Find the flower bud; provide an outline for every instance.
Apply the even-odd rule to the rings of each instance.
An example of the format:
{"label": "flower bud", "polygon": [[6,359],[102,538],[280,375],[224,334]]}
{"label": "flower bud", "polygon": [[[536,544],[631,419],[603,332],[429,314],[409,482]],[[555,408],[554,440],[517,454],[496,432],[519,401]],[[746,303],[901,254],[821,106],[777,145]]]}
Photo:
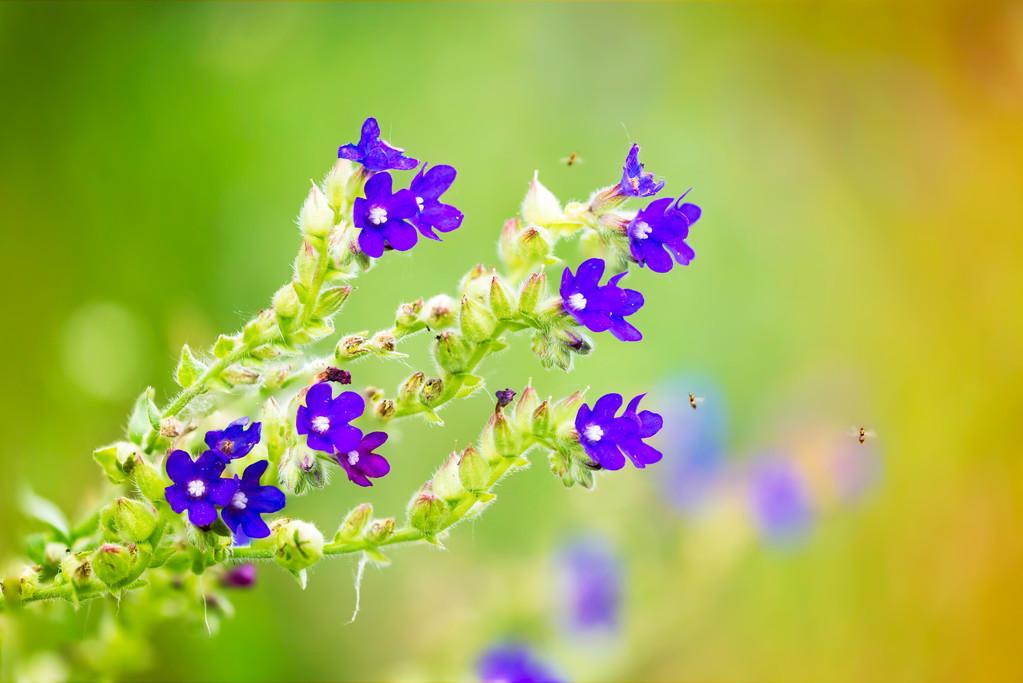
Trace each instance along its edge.
{"label": "flower bud", "polygon": [[339,362],[352,360],[368,353],[368,349],[365,346],[367,342],[366,337],[360,334],[353,334],[344,337],[339,341],[335,350],[335,355]]}
{"label": "flower bud", "polygon": [[435,350],[436,361],[441,368],[449,373],[456,374],[466,371],[472,350],[461,335],[455,332],[446,331],[438,335]]}
{"label": "flower bud", "polygon": [[517,218],[511,218],[504,223],[500,234],[498,247],[500,259],[509,266],[517,266],[521,261],[517,251],[518,247],[518,237],[521,227],[521,221]]}
{"label": "flower bud", "polygon": [[565,370],[569,370],[571,363],[571,355],[567,349],[557,342],[549,331],[537,330],[532,337],[531,348],[533,352],[539,359],[543,368],[551,368],[556,366]]}
{"label": "flower bud", "polygon": [[510,424],[502,411],[498,410],[490,417],[490,422],[493,426],[494,439],[494,443],[497,450],[502,456],[507,457],[519,455],[516,439]]}
{"label": "flower bud", "polygon": [[562,222],[564,218],[560,204],[554,194],[541,183],[538,178],[538,170],[535,173],[521,207],[521,214],[526,223],[544,226]]}
{"label": "flower bud", "polygon": [[44,546],[43,559],[42,563],[47,567],[58,567],[66,556],[70,551],[68,547],[62,543],[58,542],[49,542]]}
{"label": "flower bud", "polygon": [[334,212],[330,205],[327,195],[314,183],[304,203],[299,216],[299,225],[304,235],[316,238],[326,237],[334,226]]}
{"label": "flower bud", "polygon": [[430,537],[442,528],[447,514],[447,506],[443,500],[438,497],[432,492],[429,481],[410,501],[408,512],[409,524]]}
{"label": "flower bud", "polygon": [[183,344],[180,357],[175,370],[175,381],[183,388],[187,388],[196,382],[206,369],[204,365],[193,353],[188,344]]}
{"label": "flower bud", "polygon": [[532,420],[531,430],[533,434],[542,435],[548,433],[550,426],[550,410],[549,401],[544,400],[533,413]]}
{"label": "flower bud", "polygon": [[462,485],[467,491],[478,492],[486,489],[489,484],[490,474],[490,465],[476,449],[470,446],[463,451],[458,462],[458,473]]}
{"label": "flower bud", "polygon": [[264,309],[258,313],[256,317],[248,322],[243,329],[243,340],[247,343],[252,343],[258,340],[265,340],[272,335],[277,328],[276,316],[272,309]]}
{"label": "flower bud", "polygon": [[84,552],[77,553],[66,553],[60,564],[60,572],[63,577],[75,587],[83,587],[88,585],[92,581],[93,575],[92,563],[88,560],[88,554]]}
{"label": "flower bud", "polygon": [[119,497],[103,508],[100,514],[100,525],[103,531],[104,538],[132,543],[144,541],[151,536],[156,527],[157,519],[156,510],[146,503],[123,497]]}
{"label": "flower bud", "polygon": [[348,198],[348,188],[355,171],[353,163],[346,159],[338,159],[323,181],[324,194],[326,195],[329,206],[340,214],[346,206]]}
{"label": "flower bud", "polygon": [[557,338],[566,349],[574,353],[581,355],[588,355],[592,350],[592,345],[586,337],[576,333],[572,330],[562,329],[557,331]]}
{"label": "flower bud", "polygon": [[150,501],[164,500],[165,489],[169,482],[165,477],[162,469],[143,459],[141,455],[136,453],[132,457],[130,469],[130,474],[138,490]]}
{"label": "flower bud", "polygon": [[255,384],[260,378],[260,374],[254,369],[238,364],[234,364],[222,370],[221,378],[232,386],[241,385],[248,385]]}
{"label": "flower bud", "polygon": [[552,423],[555,429],[559,429],[564,424],[574,424],[575,417],[582,402],[586,389],[580,391],[576,391],[555,403],[552,409],[551,416]]}
{"label": "flower bud", "polygon": [[425,375],[421,372],[415,372],[406,379],[398,388],[397,401],[398,405],[408,405],[417,402],[420,391],[424,385],[425,381]]}
{"label": "flower bud", "polygon": [[456,314],[456,305],[453,299],[449,296],[441,294],[431,298],[425,305],[423,313],[423,320],[429,328],[439,330],[450,326],[454,323]]}
{"label": "flower bud", "polygon": [[275,294],[272,301],[272,305],[275,312],[278,317],[284,320],[295,318],[299,313],[301,305],[293,284],[290,282],[278,290]]}
{"label": "flower bud", "polygon": [[511,317],[516,306],[513,302],[514,296],[500,277],[495,276],[491,278],[490,295],[490,306],[493,313],[498,319],[507,319]]}
{"label": "flower bud", "polygon": [[257,575],[256,566],[252,563],[244,563],[227,568],[221,577],[220,584],[226,588],[250,588],[255,584]]}
{"label": "flower bud", "polygon": [[496,328],[497,320],[488,308],[479,301],[468,296],[462,297],[460,320],[462,333],[469,340],[478,342],[490,338]]}
{"label": "flower bud", "polygon": [[213,347],[213,353],[216,358],[221,359],[225,358],[237,349],[241,342],[237,335],[226,335],[222,334],[217,337]]}
{"label": "flower bud", "polygon": [[378,419],[386,421],[394,417],[396,411],[396,407],[394,401],[390,399],[382,399],[374,408],[374,414]]}
{"label": "flower bud", "polygon": [[429,378],[424,384],[420,392],[419,399],[426,406],[431,407],[436,404],[443,392],[444,388],[444,381],[440,378]]}
{"label": "flower bud", "polygon": [[30,565],[20,565],[14,564],[0,582],[0,587],[6,600],[11,602],[15,602],[31,598],[37,590],[39,582],[39,575],[37,570]]}
{"label": "flower bud", "polygon": [[396,348],[396,339],[393,333],[389,330],[384,330],[374,334],[369,343],[370,347],[378,353],[383,354],[389,354],[394,352]]}
{"label": "flower bud", "polygon": [[531,268],[546,264],[553,253],[553,245],[548,233],[542,228],[535,226],[531,226],[520,234],[518,238],[518,253],[525,267]]}
{"label": "flower bud", "polygon": [[460,280],[459,290],[463,295],[481,301],[485,301],[489,296],[489,284],[490,274],[482,264],[477,264]]}
{"label": "flower bud", "polygon": [[363,388],[363,396],[368,402],[375,403],[383,399],[384,395],[385,395],[383,389],[370,385],[369,385]]}
{"label": "flower bud", "polygon": [[112,543],[105,543],[96,550],[92,557],[92,567],[96,577],[107,586],[111,588],[117,587],[133,574],[138,564],[142,559],[138,546],[134,545],[125,546]]}
{"label": "flower bud", "polygon": [[366,531],[365,537],[368,542],[374,545],[378,545],[382,543],[392,536],[396,527],[396,523],[394,518],[387,518],[374,520]]}
{"label": "flower bud", "polygon": [[525,433],[531,430],[533,413],[540,404],[539,395],[530,383],[523,391],[515,405],[513,417],[516,430],[521,433]]}
{"label": "flower bud", "polygon": [[272,464],[278,462],[288,444],[292,428],[291,421],[287,419],[276,399],[270,396],[264,404],[261,415],[262,435],[265,440],[268,457]]}
{"label": "flower bud", "polygon": [[371,504],[367,503],[362,503],[351,510],[343,520],[334,537],[334,541],[350,541],[358,538],[366,526],[372,514],[373,509]]}
{"label": "flower bud", "polygon": [[395,316],[395,327],[400,329],[409,330],[418,328],[421,324],[420,317],[424,308],[424,300],[420,298],[412,302],[404,303],[400,304]]}
{"label": "flower bud", "polygon": [[345,285],[326,289],[321,292],[313,312],[314,317],[322,319],[331,317],[338,312],[349,296],[352,290],[351,286]]}
{"label": "flower bud", "polygon": [[518,308],[521,313],[530,314],[535,312],[542,298],[546,297],[546,275],[542,272],[535,272],[529,276],[523,285],[519,295]]}
{"label": "flower bud", "polygon": [[295,272],[297,276],[297,282],[296,291],[301,301],[305,302],[308,296],[309,289],[315,279],[318,268],[319,252],[310,240],[306,239],[300,249],[295,262]]}
{"label": "flower bud", "polygon": [[463,497],[465,490],[461,483],[459,473],[459,456],[457,452],[452,452],[433,476],[431,480],[431,487],[433,494],[445,500],[457,500]]}
{"label": "flower bud", "polygon": [[323,557],[324,541],[322,533],[311,523],[299,520],[284,520],[275,528],[272,539],[275,559],[281,566],[294,572],[299,571],[313,565]]}

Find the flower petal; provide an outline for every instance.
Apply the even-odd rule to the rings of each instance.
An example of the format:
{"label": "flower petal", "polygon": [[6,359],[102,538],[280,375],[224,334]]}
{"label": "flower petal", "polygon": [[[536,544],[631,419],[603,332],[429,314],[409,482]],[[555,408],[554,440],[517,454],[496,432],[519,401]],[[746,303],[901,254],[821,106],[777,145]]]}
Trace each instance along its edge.
{"label": "flower petal", "polygon": [[365,146],[374,142],[380,138],[380,129],[377,120],[373,117],[368,117],[364,122],[361,128],[360,142],[360,146]]}
{"label": "flower petal", "polygon": [[321,412],[321,410],[326,408],[331,401],[333,397],[331,386],[328,382],[319,382],[311,387],[308,391],[305,398],[305,405],[314,412]]}
{"label": "flower petal", "polygon": [[358,244],[360,248],[364,253],[373,258],[378,258],[382,256],[384,252],[385,242],[382,232],[378,229],[365,227],[360,230],[358,238]]}
{"label": "flower petal", "polygon": [[172,510],[176,513],[179,514],[187,508],[189,502],[189,498],[183,486],[175,485],[165,487],[165,497]]}
{"label": "flower petal", "polygon": [[269,537],[270,533],[269,528],[257,512],[246,510],[246,514],[242,514],[241,523],[245,536],[253,539]]}
{"label": "flower petal", "polygon": [[269,460],[261,460],[249,465],[245,470],[242,476],[242,482],[245,484],[249,484],[254,485],[258,483],[269,465]]}
{"label": "flower petal", "polygon": [[194,469],[194,464],[191,458],[187,452],[180,450],[175,450],[168,456],[165,466],[167,473],[171,480],[176,483],[183,484],[193,477]]}
{"label": "flower petal", "polygon": [[391,247],[399,251],[406,251],[412,248],[418,242],[418,233],[412,225],[403,220],[388,220],[383,229],[383,233]]}
{"label": "flower petal", "polygon": [[605,270],[605,262],[599,258],[591,258],[580,264],[575,276],[575,290],[584,292],[597,286]]}
{"label": "flower petal", "polygon": [[384,476],[389,473],[390,469],[389,463],[384,457],[374,453],[368,453],[360,457],[358,462],[355,467],[368,477],[379,478]]}
{"label": "flower petal", "polygon": [[247,492],[248,502],[248,507],[261,513],[269,513],[276,512],[282,509],[286,506],[286,496],[282,491],[273,486],[262,486],[251,489]]}
{"label": "flower petal", "polygon": [[437,165],[422,173],[414,179],[410,187],[417,196],[426,199],[437,199],[450,188],[456,178],[457,172],[451,165]]}
{"label": "flower petal", "polygon": [[437,202],[424,208],[420,215],[419,221],[424,222],[442,232],[450,232],[460,227],[464,217],[462,212],[453,206]]}
{"label": "flower petal", "polygon": [[600,422],[604,422],[612,419],[623,403],[623,398],[621,394],[615,393],[610,393],[602,396],[595,404],[593,408],[593,419]]}
{"label": "flower petal", "polygon": [[334,447],[330,452],[337,450],[343,454],[357,449],[362,437],[362,432],[356,427],[346,424],[340,424],[332,427],[330,431],[330,441]]}
{"label": "flower petal", "polygon": [[211,525],[217,518],[217,511],[213,504],[204,500],[192,500],[188,507],[188,517],[190,522],[195,526],[204,527]]}
{"label": "flower petal", "polygon": [[373,175],[365,184],[364,191],[367,200],[371,203],[383,202],[389,199],[392,194],[392,178],[390,174],[386,172],[381,172]]}
{"label": "flower petal", "polygon": [[611,316],[612,324],[610,330],[615,337],[621,341],[633,342],[642,340],[642,333],[635,327],[618,316]]}
{"label": "flower petal", "polygon": [[362,415],[365,409],[365,401],[359,393],[351,391],[345,391],[333,400],[330,411],[332,420],[339,419],[346,421],[350,421]]}
{"label": "flower petal", "polygon": [[359,448],[360,451],[369,452],[373,451],[387,441],[388,437],[387,433],[383,431],[377,431],[366,434],[363,438]]}

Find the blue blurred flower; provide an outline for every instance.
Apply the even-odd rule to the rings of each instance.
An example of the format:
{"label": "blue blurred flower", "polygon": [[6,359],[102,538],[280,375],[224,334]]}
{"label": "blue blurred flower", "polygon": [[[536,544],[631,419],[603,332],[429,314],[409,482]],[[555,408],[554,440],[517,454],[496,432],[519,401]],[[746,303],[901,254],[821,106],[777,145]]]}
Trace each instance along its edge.
{"label": "blue blurred flower", "polygon": [[559,595],[564,602],[564,616],[570,630],[580,634],[588,634],[599,631],[612,632],[618,630],[622,598],[622,574],[619,560],[606,542],[593,538],[582,538],[571,542],[559,555],[561,574],[561,588]]}
{"label": "blue blurred flower", "polygon": [[530,648],[521,644],[508,643],[494,646],[485,652],[478,662],[477,669],[481,683],[561,683],[563,679],[558,676],[543,662],[536,657]]}
{"label": "blue blurred flower", "polygon": [[804,481],[791,461],[774,453],[764,457],[753,465],[748,482],[751,508],[758,527],[765,539],[782,542],[794,540],[800,537],[808,530],[812,513],[807,489]]}

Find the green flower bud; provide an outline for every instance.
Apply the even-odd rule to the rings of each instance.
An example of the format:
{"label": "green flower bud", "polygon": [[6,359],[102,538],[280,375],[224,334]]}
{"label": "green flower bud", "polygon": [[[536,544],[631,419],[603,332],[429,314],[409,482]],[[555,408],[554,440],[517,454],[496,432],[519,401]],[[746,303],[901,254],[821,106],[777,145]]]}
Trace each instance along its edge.
{"label": "green flower bud", "polygon": [[592,345],[586,337],[571,330],[565,329],[559,329],[556,333],[556,337],[563,347],[570,352],[580,355],[588,355],[592,350]]}
{"label": "green flower bud", "polygon": [[538,171],[534,171],[534,175],[522,204],[520,212],[526,223],[544,226],[564,222],[564,217],[560,204],[554,194],[543,185],[538,178]]}
{"label": "green flower bud", "polygon": [[518,253],[518,235],[521,229],[521,221],[517,218],[511,218],[504,223],[500,234],[498,248],[499,252],[499,256],[504,263],[511,267],[518,267],[521,263],[522,259]]}
{"label": "green flower bud", "polygon": [[544,265],[548,263],[553,253],[553,244],[548,232],[541,227],[531,226],[519,234],[519,240],[518,251],[525,266],[531,268]]}
{"label": "green flower bud", "polygon": [[352,290],[351,286],[347,285],[325,289],[321,292],[313,312],[313,317],[322,319],[329,318],[338,312],[349,296]]}
{"label": "green flower bud", "polygon": [[435,350],[435,357],[438,365],[444,370],[452,374],[456,374],[467,371],[468,363],[472,350],[459,333],[446,331],[438,335]]}
{"label": "green flower bud", "polygon": [[465,492],[460,480],[458,460],[459,456],[457,452],[452,452],[432,477],[430,485],[434,495],[445,500],[457,500],[463,497]]}
{"label": "green flower bud", "polygon": [[229,384],[233,386],[242,385],[251,385],[256,383],[260,378],[260,374],[253,369],[239,364],[234,364],[224,369],[221,374],[221,378]]}
{"label": "green flower bud", "polygon": [[539,435],[547,434],[550,428],[550,408],[549,401],[545,400],[537,408],[532,415],[531,428],[532,433]]}
{"label": "green flower bud", "polygon": [[477,342],[489,339],[494,331],[497,321],[492,312],[481,302],[468,296],[463,296],[461,303],[461,311],[460,316],[461,330],[466,339]]}
{"label": "green flower bud", "polygon": [[415,372],[406,379],[398,388],[397,401],[398,405],[408,405],[417,402],[419,393],[424,385],[425,379],[424,373],[420,372]]}
{"label": "green flower bud", "polygon": [[511,317],[514,312],[515,306],[513,302],[514,296],[502,279],[496,276],[491,278],[490,295],[490,304],[493,314],[499,319],[507,319]]}
{"label": "green flower bud", "polygon": [[240,339],[235,335],[226,335],[220,334],[213,347],[213,355],[219,359],[224,358],[231,354],[240,344]]}
{"label": "green flower bud", "polygon": [[412,302],[403,303],[399,306],[395,316],[395,327],[408,332],[418,329],[424,324],[420,319],[424,306],[424,300],[420,298]]}
{"label": "green flower bud", "polygon": [[310,288],[315,278],[318,267],[319,253],[317,249],[309,239],[306,239],[300,249],[295,262],[295,272],[297,276],[297,282],[296,291],[301,301],[305,302]]}
{"label": "green flower bud", "polygon": [[39,582],[39,575],[37,570],[30,565],[16,565],[11,567],[0,583],[3,595],[7,601],[16,602],[30,598],[36,592]]}
{"label": "green flower bud", "polygon": [[497,410],[490,418],[494,436],[494,443],[495,447],[500,454],[505,457],[511,457],[519,455],[519,449],[517,444],[517,440],[509,423],[502,410]]}
{"label": "green flower bud", "polygon": [[368,503],[362,503],[351,510],[343,520],[334,537],[334,542],[343,541],[350,541],[358,538],[366,526],[372,514],[373,510],[372,505]]}
{"label": "green flower bud", "polygon": [[458,473],[462,485],[467,491],[478,492],[486,489],[489,484],[490,474],[490,466],[485,458],[474,448],[470,446],[463,451],[458,462]]}
{"label": "green flower bud", "polygon": [[554,404],[551,413],[551,417],[552,425],[555,430],[561,432],[565,426],[574,427],[574,420],[587,389],[574,392]]}
{"label": "green flower bud", "polygon": [[448,512],[446,503],[432,492],[429,481],[413,497],[409,504],[408,511],[408,517],[410,525],[430,537],[442,528]]}
{"label": "green flower bud", "polygon": [[522,287],[519,294],[518,306],[520,313],[530,314],[535,313],[540,302],[546,295],[546,275],[542,272],[535,272],[530,275],[525,282]]}
{"label": "green flower bud", "polygon": [[459,290],[464,296],[481,301],[486,301],[489,296],[490,277],[497,273],[490,272],[481,264],[477,264],[461,280],[459,286]]}
{"label": "green flower bud", "polygon": [[301,210],[298,221],[300,228],[304,235],[315,238],[322,238],[329,234],[334,224],[334,213],[327,196],[317,185],[313,184]]}
{"label": "green flower bud", "polygon": [[92,582],[93,574],[93,569],[87,553],[83,552],[77,553],[66,553],[60,564],[60,572],[64,579],[77,588],[88,586]]}
{"label": "green flower bud", "polygon": [[130,577],[138,573],[140,563],[148,562],[151,552],[148,546],[143,546],[132,544],[126,546],[112,543],[104,543],[92,554],[92,566],[97,578],[110,588],[116,588],[120,586]]}
{"label": "green flower bud", "polygon": [[424,384],[420,392],[419,399],[423,404],[429,407],[434,406],[442,394],[444,389],[444,381],[440,378],[429,378]]}
{"label": "green flower bud", "polygon": [[342,214],[347,205],[349,194],[349,185],[356,174],[354,164],[349,160],[339,158],[323,180],[323,189],[330,207],[338,214]]}
{"label": "green flower bud", "polygon": [[367,342],[366,337],[361,334],[354,334],[343,337],[338,343],[335,351],[335,355],[339,362],[349,361],[364,355],[370,351],[365,346]]}
{"label": "green flower bud", "polygon": [[365,538],[368,542],[374,545],[378,545],[382,543],[392,536],[396,528],[395,518],[387,518],[374,520],[366,531]]}
{"label": "green flower bud", "polygon": [[135,483],[138,490],[150,501],[164,500],[165,489],[169,482],[165,477],[162,470],[144,459],[140,454],[136,453],[131,460],[130,474]]}
{"label": "green flower bud", "polygon": [[277,463],[288,446],[293,435],[293,424],[285,415],[275,398],[270,397],[264,404],[261,416],[262,428],[262,433],[266,446],[268,458],[273,465]]}
{"label": "green flower bud", "polygon": [[278,317],[284,320],[288,320],[296,317],[300,311],[301,305],[293,284],[290,282],[278,290],[275,294],[272,301],[272,305],[275,312]]}
{"label": "green flower bud", "polygon": [[525,433],[530,431],[532,425],[533,413],[540,404],[539,396],[531,384],[528,384],[519,396],[517,403],[515,404],[513,417],[516,431],[520,433]]}
{"label": "green flower bud", "polygon": [[276,315],[272,309],[264,309],[257,314],[257,316],[246,324],[243,329],[243,340],[247,343],[253,343],[259,340],[265,340],[272,336],[277,329]]}
{"label": "green flower bud", "polygon": [[115,484],[121,484],[128,480],[128,471],[131,466],[130,462],[134,457],[138,447],[134,444],[126,442],[118,442],[95,450],[93,456],[111,482]]}
{"label": "green flower bud", "polygon": [[370,340],[369,345],[373,350],[379,354],[384,355],[395,353],[397,340],[394,334],[389,330],[383,330],[375,334]]}
{"label": "green flower bud", "polygon": [[105,539],[123,541],[129,543],[136,543],[148,539],[156,528],[157,520],[156,510],[150,505],[141,501],[123,497],[119,497],[103,508],[100,514],[100,525]]}
{"label": "green flower bud", "polygon": [[275,560],[283,567],[294,572],[297,572],[313,565],[323,557],[324,539],[322,533],[311,523],[299,520],[280,520],[273,532],[272,538]]}
{"label": "green flower bud", "polygon": [[57,542],[50,542],[45,544],[43,556],[43,564],[47,567],[53,568],[59,566],[69,552],[69,548],[65,544]]}
{"label": "green flower bud", "polygon": [[430,329],[440,330],[450,326],[454,323],[456,315],[456,305],[453,299],[449,296],[443,294],[432,297],[425,305],[422,319]]}
{"label": "green flower bud", "polygon": [[396,412],[395,402],[390,399],[383,399],[374,406],[374,414],[378,419],[386,421],[392,419]]}

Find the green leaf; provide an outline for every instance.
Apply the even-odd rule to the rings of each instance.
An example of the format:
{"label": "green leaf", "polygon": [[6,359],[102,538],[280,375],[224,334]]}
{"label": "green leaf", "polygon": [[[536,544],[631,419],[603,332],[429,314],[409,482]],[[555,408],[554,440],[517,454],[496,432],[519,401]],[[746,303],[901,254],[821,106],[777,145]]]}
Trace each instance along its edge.
{"label": "green leaf", "polygon": [[119,454],[121,444],[117,443],[94,450],[93,454],[94,460],[98,463],[110,481],[116,485],[123,484],[128,478],[122,467],[121,460]]}
{"label": "green leaf", "polygon": [[483,378],[477,375],[467,374],[460,377],[461,383],[457,392],[456,393],[456,398],[463,398],[467,397],[482,387]]}
{"label": "green leaf", "polygon": [[364,550],[365,557],[379,566],[387,566],[391,564],[390,558],[388,557],[377,548],[368,548]]}
{"label": "green leaf", "polygon": [[213,354],[219,359],[225,358],[234,351],[238,344],[238,340],[234,337],[221,334],[218,337],[213,348]]}
{"label": "green leaf", "polygon": [[57,505],[47,499],[42,498],[26,487],[19,496],[19,507],[28,518],[36,520],[46,525],[59,535],[60,540],[70,543],[70,535],[68,522],[64,514]]}
{"label": "green leaf", "polygon": [[180,358],[175,373],[175,379],[179,386],[183,388],[187,388],[193,385],[199,378],[206,369],[202,362],[197,359],[192,352],[189,346],[186,343],[182,348]]}
{"label": "green leaf", "polygon": [[155,394],[153,387],[147,387],[145,391],[137,398],[129,418],[127,429],[128,436],[135,444],[141,444],[148,429],[159,429],[160,414],[154,400]]}

